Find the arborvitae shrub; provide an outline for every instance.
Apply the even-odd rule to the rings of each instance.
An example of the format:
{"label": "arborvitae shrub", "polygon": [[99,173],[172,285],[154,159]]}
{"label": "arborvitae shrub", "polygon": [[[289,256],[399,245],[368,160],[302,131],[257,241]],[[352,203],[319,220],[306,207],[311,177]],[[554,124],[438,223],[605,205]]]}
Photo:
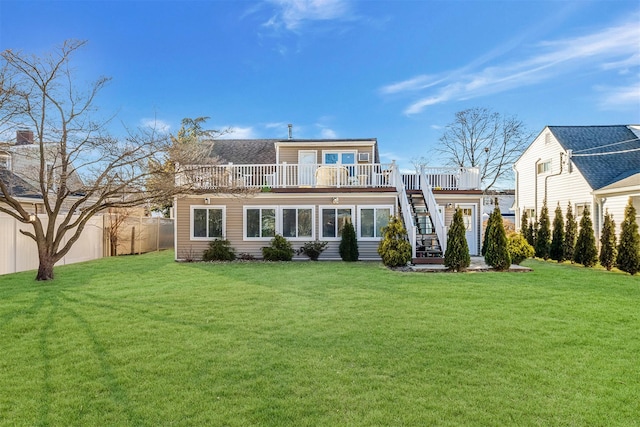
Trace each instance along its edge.
{"label": "arborvitae shrub", "polygon": [[528,215],[528,211],[525,209],[522,214],[521,221],[520,232],[525,239],[526,239],[528,243],[533,241],[532,236],[530,236],[530,232],[529,225],[530,220]]}
{"label": "arborvitae shrub", "polygon": [[496,204],[496,206],[492,214],[493,220],[488,236],[485,260],[488,265],[499,271],[508,270],[511,264],[511,258],[508,249],[507,239],[500,211]]}
{"label": "arborvitae shrub", "polygon": [[269,247],[263,247],[262,250],[264,260],[269,261],[291,261],[294,254],[294,250],[291,244],[287,239],[277,233],[271,241]]}
{"label": "arborvitae shrub", "polygon": [[487,221],[484,233],[483,241],[481,249],[481,256],[485,256],[488,244],[488,238],[492,228],[494,221],[494,211],[492,211]]}
{"label": "arborvitae shrub", "polygon": [[573,260],[577,263],[584,265],[586,267],[592,267],[598,262],[598,255],[593,227],[590,215],[589,208],[585,207],[583,215],[580,222],[580,228],[575,248]]}
{"label": "arborvitae shrub", "polygon": [[356,233],[355,229],[351,221],[347,221],[343,227],[341,241],[339,247],[339,252],[341,257],[343,261],[351,262],[358,261],[359,255]]}
{"label": "arborvitae shrub", "polygon": [[378,247],[378,252],[381,257],[384,264],[388,267],[397,267],[404,266],[411,261],[412,249],[411,245],[407,239],[407,233],[400,219],[394,216],[390,218],[389,224],[383,228],[383,237]]}
{"label": "arborvitae shrub", "polygon": [[620,242],[618,248],[618,252],[616,260],[617,267],[621,270],[634,275],[640,270],[640,236],[638,232],[638,225],[636,221],[636,210],[630,198],[625,210],[625,218],[621,225]]}
{"label": "arborvitae shrub", "polygon": [[217,239],[210,242],[208,249],[205,250],[202,257],[203,261],[230,261],[235,260],[236,257],[234,249],[230,246],[230,242],[227,240],[219,240]]}
{"label": "arborvitae shrub", "polygon": [[530,245],[535,248],[536,236],[537,224],[537,220],[533,220],[535,221],[529,223],[528,231],[527,236],[527,240]]}
{"label": "arborvitae shrub", "polygon": [[553,230],[551,243],[550,248],[550,258],[559,262],[564,261],[564,239],[565,235],[564,226],[564,222],[561,208],[559,204],[558,204],[555,210],[555,214],[553,224]]}
{"label": "arborvitae shrub", "polygon": [[574,255],[577,236],[577,223],[573,214],[571,202],[569,202],[567,208],[566,219],[565,232],[565,236],[563,244],[563,248],[564,258],[573,262]]}
{"label": "arborvitae shrub", "polygon": [[545,199],[538,221],[538,227],[535,239],[535,246],[536,257],[547,259],[549,258],[550,252],[551,239],[550,224],[547,205]]}
{"label": "arborvitae shrub", "polygon": [[447,245],[444,257],[444,264],[449,270],[458,271],[464,271],[470,266],[470,257],[468,245],[466,239],[466,229],[463,218],[462,210],[458,208],[455,213],[447,235]]}
{"label": "arborvitae shrub", "polygon": [[617,253],[615,229],[615,223],[610,214],[606,211],[600,240],[601,246],[599,258],[600,264],[608,270],[610,271],[615,264]]}
{"label": "arborvitae shrub", "polygon": [[531,258],[535,255],[535,251],[533,247],[527,241],[522,234],[516,233],[512,233],[508,238],[507,246],[511,258],[511,262],[518,265],[527,258]]}

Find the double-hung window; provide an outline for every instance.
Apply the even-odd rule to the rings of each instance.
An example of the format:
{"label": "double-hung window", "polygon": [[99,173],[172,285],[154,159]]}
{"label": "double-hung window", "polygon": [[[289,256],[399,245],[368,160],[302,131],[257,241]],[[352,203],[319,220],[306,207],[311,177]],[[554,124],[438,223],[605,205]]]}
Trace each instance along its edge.
{"label": "double-hung window", "polygon": [[314,218],[314,210],[312,206],[306,206],[302,207],[284,207],[281,209],[282,227],[281,226],[282,234],[285,238],[298,239],[313,240],[314,236],[313,230]]}
{"label": "double-hung window", "polygon": [[393,206],[378,206],[374,207],[358,207],[358,234],[359,238],[368,239],[378,239],[382,238],[382,229],[388,225],[391,216],[393,212]]}
{"label": "double-hung window", "polygon": [[193,206],[191,208],[191,240],[209,240],[217,238],[224,238],[225,234],[225,207]]}
{"label": "double-hung window", "polygon": [[351,222],[353,225],[353,207],[320,207],[321,215],[321,233],[323,239],[341,238],[344,227],[347,222]]}
{"label": "double-hung window", "polygon": [[276,207],[246,207],[244,210],[244,237],[248,239],[269,239],[275,236],[276,232]]}

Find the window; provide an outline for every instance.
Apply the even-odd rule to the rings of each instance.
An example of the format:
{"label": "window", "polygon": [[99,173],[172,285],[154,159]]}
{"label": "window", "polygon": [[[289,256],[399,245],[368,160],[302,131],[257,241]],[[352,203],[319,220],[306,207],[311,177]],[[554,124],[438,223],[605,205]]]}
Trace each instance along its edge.
{"label": "window", "polygon": [[342,237],[342,232],[346,223],[349,222],[353,223],[352,215],[353,211],[353,207],[321,207],[321,231],[323,239],[340,238]]}
{"label": "window", "polygon": [[590,205],[587,203],[581,203],[575,205],[575,213],[576,217],[582,217],[584,214],[585,209]]}
{"label": "window", "polygon": [[276,207],[247,207],[245,210],[245,231],[245,238],[260,238],[265,239],[274,237],[276,233]]}
{"label": "window", "polygon": [[382,230],[388,223],[393,209],[390,205],[385,207],[373,207],[359,208],[358,236],[362,238],[367,238],[378,239],[382,237]]}
{"label": "window", "polygon": [[313,231],[314,218],[313,217],[313,207],[286,207],[282,209],[282,235],[287,238],[313,239],[314,236]]}
{"label": "window", "polygon": [[[323,163],[327,165],[354,165],[356,157],[356,151],[323,151]],[[347,168],[349,172],[349,176],[355,176],[355,167],[349,166]]]}
{"label": "window", "polygon": [[10,154],[0,153],[0,168],[6,169],[9,170],[11,169],[11,158]]}
{"label": "window", "polygon": [[539,163],[537,166],[537,173],[540,174],[549,173],[551,170],[551,161],[549,160],[542,163]]}
{"label": "window", "polygon": [[225,207],[214,207],[192,206],[191,211],[191,240],[209,240],[217,238],[223,239],[225,234]]}

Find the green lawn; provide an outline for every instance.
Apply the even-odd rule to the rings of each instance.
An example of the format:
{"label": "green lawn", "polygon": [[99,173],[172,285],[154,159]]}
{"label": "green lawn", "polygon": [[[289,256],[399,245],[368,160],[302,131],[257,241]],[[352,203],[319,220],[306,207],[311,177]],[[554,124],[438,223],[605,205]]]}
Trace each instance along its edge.
{"label": "green lawn", "polygon": [[640,277],[528,260],[532,273],[397,273],[375,263],[303,262],[283,263],[175,264],[172,251],[132,257],[110,258],[56,269],[57,279],[49,283],[34,282],[34,272],[0,276],[0,425],[229,425],[317,426],[372,425],[588,426],[640,425]]}

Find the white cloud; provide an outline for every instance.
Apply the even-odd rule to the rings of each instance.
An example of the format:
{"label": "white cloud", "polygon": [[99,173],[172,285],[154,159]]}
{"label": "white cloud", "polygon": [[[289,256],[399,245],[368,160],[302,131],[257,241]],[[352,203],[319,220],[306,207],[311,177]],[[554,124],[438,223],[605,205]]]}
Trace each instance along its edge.
{"label": "white cloud", "polygon": [[139,123],[140,127],[154,129],[162,133],[169,133],[171,125],[164,121],[158,119],[152,118],[142,118]]}
{"label": "white cloud", "polygon": [[291,31],[298,30],[305,21],[333,20],[345,17],[348,13],[350,8],[347,0],[267,0],[277,7],[276,14],[263,24],[265,27],[269,27],[277,29],[283,27]]}
{"label": "white cloud", "polygon": [[599,105],[602,109],[611,110],[615,110],[630,106],[640,107],[640,75],[638,81],[633,85],[621,87],[606,87],[600,86],[595,88],[602,94],[602,99]]}
{"label": "white cloud", "polygon": [[[537,51],[528,57],[519,61],[505,62],[488,67],[476,68],[484,61],[475,61],[459,69],[446,72],[439,76],[422,75],[382,87],[380,91],[385,94],[406,93],[420,91],[428,93],[411,103],[405,110],[406,114],[416,114],[422,112],[426,107],[450,101],[464,100],[506,91],[519,87],[532,85],[578,71],[601,72],[609,70],[618,70],[621,74],[631,69],[640,68],[640,56],[638,52],[638,40],[640,40],[640,27],[635,19],[586,35],[541,43],[536,47]],[[628,99],[629,95],[621,93],[619,99]]]}
{"label": "white cloud", "polygon": [[333,130],[329,128],[324,128],[322,129],[321,130],[321,138],[324,139],[336,139],[337,137],[337,133]]}
{"label": "white cloud", "polygon": [[228,127],[224,127],[225,129],[229,129],[229,132],[224,134],[220,136],[220,139],[254,139],[258,138],[253,128],[254,127],[248,127],[230,126]]}

